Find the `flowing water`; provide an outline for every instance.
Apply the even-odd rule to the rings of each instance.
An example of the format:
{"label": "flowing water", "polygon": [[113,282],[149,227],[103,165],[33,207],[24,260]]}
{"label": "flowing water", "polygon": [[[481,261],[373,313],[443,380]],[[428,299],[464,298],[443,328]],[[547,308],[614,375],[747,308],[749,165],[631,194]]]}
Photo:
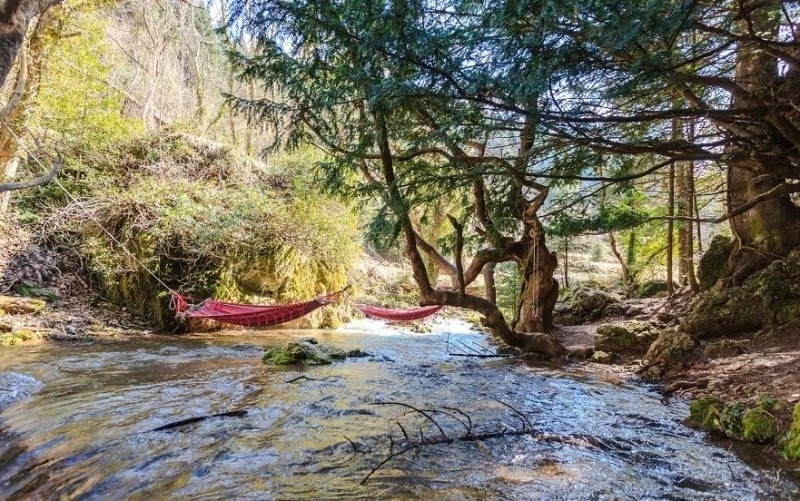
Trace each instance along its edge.
{"label": "flowing water", "polygon": [[[442,326],[443,333],[425,335],[388,330],[375,323],[364,323],[360,329],[333,331],[274,331],[184,338],[154,337],[130,341],[14,347],[0,351],[0,499],[511,499],[788,499],[798,495],[797,486],[773,471],[753,469],[724,448],[705,442],[703,435],[680,424],[688,406],[676,400],[665,406],[656,392],[633,382],[620,383],[515,359],[455,357],[447,351],[485,341],[483,336],[455,326]],[[310,335],[347,350],[360,348],[371,355],[328,366],[307,368],[272,367],[261,364],[262,347]],[[244,416],[215,417],[159,431],[153,429],[184,419],[246,409]],[[377,468],[391,453],[408,449]]]}

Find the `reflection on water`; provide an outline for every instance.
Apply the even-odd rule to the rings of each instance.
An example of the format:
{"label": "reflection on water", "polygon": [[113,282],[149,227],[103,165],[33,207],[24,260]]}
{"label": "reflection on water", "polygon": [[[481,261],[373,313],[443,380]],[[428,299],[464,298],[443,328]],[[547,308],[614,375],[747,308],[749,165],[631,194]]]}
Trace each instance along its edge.
{"label": "reflection on water", "polygon": [[[150,338],[131,342],[19,347],[0,351],[0,407],[4,392],[15,391],[15,401],[0,412],[0,498],[152,499],[157,498],[208,499],[378,499],[693,499],[790,498],[797,487],[771,472],[753,470],[727,451],[704,441],[701,434],[680,425],[687,406],[679,402],[662,406],[657,394],[632,384],[617,385],[515,360],[453,357],[447,354],[447,339],[481,344],[484,337],[456,325],[444,325],[445,334],[410,334],[385,329],[378,323],[366,322],[349,331],[272,331],[186,338]],[[278,368],[261,365],[263,346],[310,335],[345,349],[361,348],[373,356],[317,368]],[[364,486],[359,483],[395,448],[401,447],[405,432],[414,440],[464,436],[468,414],[473,434],[521,428],[522,418],[505,404],[523,412],[535,432],[480,440],[457,440],[410,450],[379,468]],[[164,431],[149,431],[173,421],[236,410],[248,410],[243,417],[213,418]],[[437,417],[441,432],[426,418],[397,405],[375,405],[380,402],[406,403],[420,409],[451,409]]]}

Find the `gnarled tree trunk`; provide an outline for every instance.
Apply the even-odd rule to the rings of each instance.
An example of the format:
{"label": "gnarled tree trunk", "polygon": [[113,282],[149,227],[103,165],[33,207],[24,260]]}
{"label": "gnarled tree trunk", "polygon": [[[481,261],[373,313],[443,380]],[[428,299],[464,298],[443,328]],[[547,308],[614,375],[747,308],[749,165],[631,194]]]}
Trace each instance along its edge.
{"label": "gnarled tree trunk", "polygon": [[523,252],[518,262],[521,279],[521,287],[513,324],[515,329],[526,332],[549,332],[553,330],[553,312],[558,294],[559,286],[558,282],[554,277],[554,273],[557,267],[557,257],[555,253],[550,252],[545,243],[545,234],[542,226],[538,219],[534,216],[525,222],[525,231],[522,241]]}
{"label": "gnarled tree trunk", "polygon": [[[798,148],[792,136],[799,134],[797,116],[791,117],[776,111],[768,114],[763,121],[753,121],[741,133],[758,148],[747,156],[741,155],[728,163],[728,210],[733,211],[784,183],[787,178],[799,178],[796,169],[780,150]],[[764,200],[745,212],[730,218],[735,240],[735,246],[730,258],[732,283],[737,285],[775,259],[787,256],[792,249],[800,246],[800,211],[788,195]],[[779,75],[777,58],[760,48],[756,42],[745,39],[738,42],[736,74],[736,81],[742,91],[734,93],[732,107],[756,107],[775,98],[769,94],[776,88],[792,89],[791,80],[797,80],[794,85],[800,85],[796,70],[786,72],[784,86],[777,86]],[[752,0],[741,4],[742,22],[756,33],[777,34],[779,1],[758,2]]]}

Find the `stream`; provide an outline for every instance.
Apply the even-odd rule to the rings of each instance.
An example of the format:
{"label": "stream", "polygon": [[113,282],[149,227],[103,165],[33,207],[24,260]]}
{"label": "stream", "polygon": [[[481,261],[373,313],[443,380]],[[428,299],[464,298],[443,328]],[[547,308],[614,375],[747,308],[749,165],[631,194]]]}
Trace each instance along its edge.
{"label": "stream", "polygon": [[[366,320],[342,330],[320,331],[279,330],[220,333],[187,337],[150,337],[128,340],[10,347],[0,350],[0,499],[471,499],[481,500],[580,499],[793,499],[799,487],[776,471],[755,468],[681,423],[689,405],[675,398],[665,406],[656,390],[633,381],[615,381],[542,363],[516,359],[463,357],[447,354],[486,343],[485,336],[457,323],[439,323],[434,334],[414,334]],[[261,364],[264,347],[309,336],[347,350],[359,348],[370,356],[321,367],[274,367]],[[247,415],[215,417],[158,431],[151,430],[184,419],[241,410]],[[380,465],[392,452],[409,449]]]}

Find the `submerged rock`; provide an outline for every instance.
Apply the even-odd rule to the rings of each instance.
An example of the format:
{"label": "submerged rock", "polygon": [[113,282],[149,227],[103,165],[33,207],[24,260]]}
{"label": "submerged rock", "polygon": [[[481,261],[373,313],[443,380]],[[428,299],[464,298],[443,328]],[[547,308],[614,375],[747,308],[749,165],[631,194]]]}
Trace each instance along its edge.
{"label": "submerged rock", "polygon": [[0,410],[17,401],[26,398],[42,389],[45,384],[28,375],[8,372],[10,373],[0,373],[0,386],[5,391],[0,391]]}
{"label": "submerged rock", "polygon": [[651,322],[633,321],[619,322],[607,324],[598,328],[595,337],[595,349],[599,351],[605,351],[619,353],[645,354],[652,342],[655,341],[659,333],[659,327]]}
{"label": "submerged rock", "polygon": [[289,365],[293,364],[316,365],[326,365],[338,360],[344,360],[347,356],[347,352],[337,347],[325,344],[319,344],[314,338],[308,338],[302,340],[291,342],[279,347],[274,347],[266,351],[262,359],[264,363],[275,365]]}

